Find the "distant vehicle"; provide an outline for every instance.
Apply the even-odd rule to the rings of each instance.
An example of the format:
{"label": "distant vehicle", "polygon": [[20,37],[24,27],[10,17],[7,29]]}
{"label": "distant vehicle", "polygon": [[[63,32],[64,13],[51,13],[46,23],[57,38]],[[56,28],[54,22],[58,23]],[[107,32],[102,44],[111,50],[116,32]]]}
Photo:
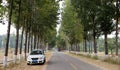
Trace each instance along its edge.
{"label": "distant vehicle", "polygon": [[40,49],[38,50],[39,49],[31,51],[27,58],[27,65],[34,64],[44,64],[46,62],[46,58],[44,52],[45,51]]}

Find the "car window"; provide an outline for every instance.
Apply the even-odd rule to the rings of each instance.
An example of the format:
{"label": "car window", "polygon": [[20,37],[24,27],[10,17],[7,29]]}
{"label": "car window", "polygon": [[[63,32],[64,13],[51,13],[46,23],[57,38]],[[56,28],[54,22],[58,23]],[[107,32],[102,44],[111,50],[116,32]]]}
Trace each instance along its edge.
{"label": "car window", "polygon": [[33,51],[29,54],[31,55],[35,55],[42,54],[42,51]]}

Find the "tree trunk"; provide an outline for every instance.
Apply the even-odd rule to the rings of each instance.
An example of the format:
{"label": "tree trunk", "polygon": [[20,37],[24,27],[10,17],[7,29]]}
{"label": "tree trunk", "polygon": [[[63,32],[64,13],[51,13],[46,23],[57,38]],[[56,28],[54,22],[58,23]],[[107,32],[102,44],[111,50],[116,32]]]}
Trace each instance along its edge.
{"label": "tree trunk", "polygon": [[4,57],[4,61],[3,64],[5,68],[7,64],[8,49],[9,43],[10,31],[11,21],[12,17],[12,13],[13,1],[15,0],[11,0],[10,3],[10,8],[9,19],[8,26],[7,35],[6,44]]}
{"label": "tree trunk", "polygon": [[[116,57],[118,57],[118,17],[117,15],[116,20],[116,36],[115,40],[116,48]],[[118,15],[119,9],[118,6],[118,0],[117,0],[116,5],[116,10],[117,8],[116,14]]]}
{"label": "tree trunk", "polygon": [[25,36],[26,34],[25,39],[25,47],[24,51],[25,55],[25,61],[27,56],[27,54],[26,56],[27,46],[27,42],[28,36],[28,32],[26,30],[26,32]]}
{"label": "tree trunk", "polygon": [[28,46],[27,44],[28,50],[27,48],[29,54],[30,47],[29,49],[30,45],[30,33],[27,35],[29,36],[28,39],[28,44],[27,42]]}
{"label": "tree trunk", "polygon": [[37,41],[36,46],[37,44],[37,50],[39,47],[39,36],[37,36]]}
{"label": "tree trunk", "polygon": [[93,25],[94,29],[93,27],[93,33],[94,45],[94,53],[96,57],[97,54],[97,49],[96,36],[96,32],[95,31],[96,27],[95,18],[94,13],[92,16],[92,20],[94,27]]}
{"label": "tree trunk", "polygon": [[19,27],[17,25],[16,36],[16,42],[14,55],[14,63],[16,63],[17,59],[18,46],[19,36]]}
{"label": "tree trunk", "polygon": [[81,52],[81,46],[79,42],[78,46],[79,44],[79,52]]}
{"label": "tree trunk", "polygon": [[71,51],[73,51],[73,47],[71,43],[70,46],[71,44]]}
{"label": "tree trunk", "polygon": [[113,55],[113,52],[111,48],[111,55]]}
{"label": "tree trunk", "polygon": [[40,50],[40,37],[38,35],[38,47]]}
{"label": "tree trunk", "polygon": [[34,49],[36,49],[36,35],[34,35]]}
{"label": "tree trunk", "polygon": [[89,54],[92,52],[90,51],[91,45],[90,40],[89,39]]}
{"label": "tree trunk", "polygon": [[82,51],[85,52],[85,47],[84,49],[85,45],[85,42],[83,42]]}
{"label": "tree trunk", "polygon": [[94,38],[94,54],[97,55],[97,50],[96,41],[95,34],[93,38]]}
{"label": "tree trunk", "polygon": [[93,42],[91,42],[91,47],[90,50],[91,48],[91,53],[93,53]]}
{"label": "tree trunk", "polygon": [[21,40],[20,45],[20,53],[19,51],[20,57],[20,62],[22,58],[22,50],[23,42],[23,38],[24,28],[22,28]]}
{"label": "tree trunk", "polygon": [[85,53],[87,53],[87,42],[85,38]]}
{"label": "tree trunk", "polygon": [[18,15],[16,27],[16,42],[14,55],[14,63],[16,63],[17,59],[18,46],[19,38],[19,29],[20,27],[19,26],[20,22],[19,24],[20,19],[20,15],[21,7],[21,0],[19,0],[19,4]]}
{"label": "tree trunk", "polygon": [[33,48],[33,36],[31,36],[31,52]]}
{"label": "tree trunk", "polygon": [[80,52],[80,48],[79,43],[77,44],[78,48],[78,52]]}
{"label": "tree trunk", "polygon": [[105,43],[104,41],[105,47],[105,55],[108,56],[108,48],[107,37],[107,33],[105,33]]}

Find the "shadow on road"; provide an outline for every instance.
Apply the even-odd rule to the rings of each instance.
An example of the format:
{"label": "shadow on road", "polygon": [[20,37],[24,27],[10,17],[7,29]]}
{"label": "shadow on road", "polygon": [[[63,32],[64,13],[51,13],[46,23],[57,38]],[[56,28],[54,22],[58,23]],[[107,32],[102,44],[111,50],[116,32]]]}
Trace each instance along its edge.
{"label": "shadow on road", "polygon": [[45,63],[48,65],[51,65],[55,62],[49,61]]}
{"label": "shadow on road", "polygon": [[28,66],[34,66],[45,65],[43,64],[32,64],[30,65]]}

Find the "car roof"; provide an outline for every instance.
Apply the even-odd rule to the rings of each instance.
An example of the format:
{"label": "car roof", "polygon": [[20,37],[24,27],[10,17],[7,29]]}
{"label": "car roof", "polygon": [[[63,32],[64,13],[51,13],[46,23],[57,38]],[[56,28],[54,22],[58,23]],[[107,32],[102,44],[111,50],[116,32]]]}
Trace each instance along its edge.
{"label": "car roof", "polygon": [[31,50],[34,51],[45,51],[41,49],[33,49],[35,50]]}

